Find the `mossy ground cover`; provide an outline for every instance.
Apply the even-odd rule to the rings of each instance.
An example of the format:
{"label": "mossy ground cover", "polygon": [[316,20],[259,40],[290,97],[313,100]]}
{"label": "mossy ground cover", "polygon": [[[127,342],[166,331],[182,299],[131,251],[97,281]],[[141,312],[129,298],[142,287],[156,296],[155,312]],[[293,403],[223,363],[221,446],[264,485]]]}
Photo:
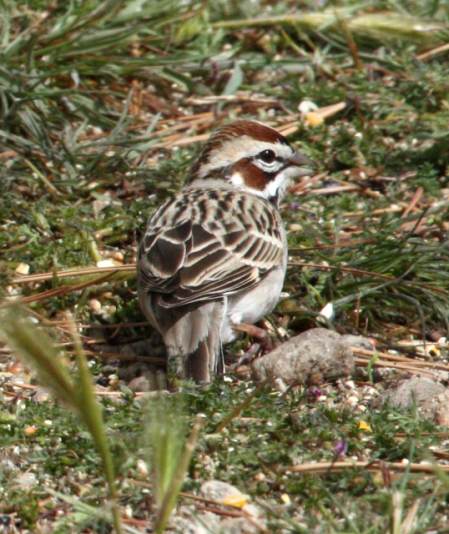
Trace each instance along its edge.
{"label": "mossy ground cover", "polygon": [[[73,313],[88,350],[96,327],[110,346],[144,338],[149,333],[138,308],[133,270],[137,244],[149,214],[165,197],[178,189],[205,136],[219,123],[238,117],[252,117],[290,132],[289,140],[318,163],[317,174],[304,189],[289,194],[283,208],[292,255],[283,299],[270,320],[277,335],[293,335],[325,321],[319,310],[332,301],[335,314],[327,325],[342,333],[357,333],[377,339],[379,350],[428,361],[447,363],[447,344],[434,345],[448,334],[449,310],[449,215],[448,152],[449,86],[446,49],[449,24],[446,2],[342,2],[336,7],[328,2],[181,2],[92,0],[87,2],[3,2],[0,57],[0,267],[3,297],[24,300],[35,321],[71,354],[65,311]],[[372,407],[369,396],[386,377],[375,370],[374,358],[366,373],[363,368],[351,384],[323,385],[318,392],[296,387],[282,395],[267,388],[255,391],[251,380],[233,374],[207,388],[186,390],[183,407],[188,423],[199,412],[207,416],[183,489],[193,495],[203,481],[213,477],[236,485],[267,512],[268,532],[448,532],[448,475],[390,471],[387,465],[374,471],[364,468],[294,473],[288,467],[349,459],[390,462],[448,461],[447,432],[415,412]],[[100,463],[92,441],[75,416],[50,399],[36,398],[36,384],[4,347],[0,354],[2,370],[0,521],[9,531],[106,532],[111,528],[101,513],[106,493]],[[126,528],[143,532],[152,525],[154,503],[150,478],[140,462],[148,457],[143,429],[149,424],[144,402],[117,379],[110,363],[92,356],[91,367],[103,405],[118,475],[120,504]],[[343,102],[344,108],[322,121],[297,110],[307,100],[320,109]],[[242,412],[217,433],[221,421],[251,395],[255,395]],[[234,361],[252,342],[244,338],[226,350]],[[94,273],[63,277],[55,275],[63,270],[94,267]],[[311,12],[323,18],[305,23],[290,16]],[[355,407],[348,404],[348,387],[361,396]],[[131,266],[114,275],[96,266]],[[361,17],[372,16],[370,31],[360,30]],[[51,273],[25,283],[21,277],[30,274]]]}

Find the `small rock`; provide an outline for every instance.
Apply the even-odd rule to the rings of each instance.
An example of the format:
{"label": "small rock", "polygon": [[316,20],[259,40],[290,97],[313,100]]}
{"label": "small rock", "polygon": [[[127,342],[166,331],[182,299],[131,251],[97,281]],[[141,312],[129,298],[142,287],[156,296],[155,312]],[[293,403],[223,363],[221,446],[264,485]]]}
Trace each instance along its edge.
{"label": "small rock", "polygon": [[281,382],[288,384],[317,385],[325,382],[333,381],[340,377],[349,375],[354,367],[353,355],[348,343],[344,341],[338,333],[322,328],[314,328],[292,338],[261,358],[257,359],[252,366],[253,376],[256,381],[268,380],[274,384]]}
{"label": "small rock", "polygon": [[173,532],[181,534],[209,534],[212,532],[220,532],[220,521],[218,516],[209,512],[198,514],[195,510],[182,506],[178,511],[177,515],[170,520],[173,527]]}
{"label": "small rock", "polygon": [[243,493],[234,486],[228,483],[217,480],[212,480],[204,482],[201,486],[200,491],[201,496],[207,499],[218,501],[225,501],[230,498],[239,497],[245,497]]}
{"label": "small rock", "polygon": [[386,391],[384,397],[385,401],[398,408],[407,408],[411,407],[415,404],[422,407],[428,402],[441,393],[445,392],[445,387],[437,382],[427,378],[414,377],[409,379],[403,380],[392,389]]}
{"label": "small rock", "polygon": [[102,304],[101,303],[98,299],[93,298],[89,300],[89,306],[92,311],[96,313],[98,313],[100,312],[102,308]]}
{"label": "small rock", "polygon": [[238,508],[244,511],[247,515],[252,517],[255,521],[251,522],[247,517],[229,518],[220,522],[220,529],[217,531],[223,534],[257,534],[261,529],[256,525],[261,525],[265,528],[265,520],[263,512],[260,508],[253,504],[248,503],[248,497],[241,492],[238,488],[228,483],[217,480],[211,480],[202,484],[200,492],[203,497],[209,499],[225,504],[229,505],[233,504]]}
{"label": "small rock", "polygon": [[145,392],[152,391],[154,388],[151,383],[148,377],[146,376],[139,376],[134,378],[129,382],[128,386],[132,391],[137,392]]}
{"label": "small rock", "polygon": [[34,391],[34,392],[31,398],[34,402],[38,403],[42,403],[47,402],[50,398],[50,394],[46,389],[39,387]]}
{"label": "small rock", "polygon": [[11,459],[7,458],[0,460],[0,468],[3,473],[8,473],[19,470],[19,466],[12,461]]}
{"label": "small rock", "polygon": [[431,405],[427,409],[429,410],[430,414],[436,423],[442,426],[449,427],[449,391],[446,390],[445,392],[438,395],[432,400]]}
{"label": "small rock", "polygon": [[361,348],[368,350],[375,350],[375,341],[371,338],[369,338],[362,336],[348,334],[341,336],[342,341],[346,342],[350,346]]}
{"label": "small rock", "polygon": [[18,475],[15,480],[15,485],[21,489],[23,490],[27,490],[33,487],[37,483],[37,479],[35,474],[31,472],[23,472]]}
{"label": "small rock", "polygon": [[435,421],[437,424],[449,427],[449,390],[439,383],[427,378],[414,377],[409,379],[401,381],[395,388],[386,391],[384,398],[384,402],[388,402],[392,405],[401,408],[409,408],[416,404],[422,416]]}
{"label": "small rock", "polygon": [[220,534],[256,534],[260,532],[260,528],[246,519],[242,517],[240,518],[230,518],[225,520],[220,523]]}
{"label": "small rock", "polygon": [[24,275],[28,275],[30,271],[30,265],[25,263],[19,263],[14,271],[18,274]]}

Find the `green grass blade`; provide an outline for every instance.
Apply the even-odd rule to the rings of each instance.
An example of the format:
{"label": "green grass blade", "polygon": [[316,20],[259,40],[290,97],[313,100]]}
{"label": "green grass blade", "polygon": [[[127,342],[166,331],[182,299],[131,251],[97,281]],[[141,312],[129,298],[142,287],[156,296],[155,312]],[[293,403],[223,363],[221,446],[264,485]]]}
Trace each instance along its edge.
{"label": "green grass blade", "polygon": [[176,502],[190,462],[191,457],[197,441],[200,428],[203,420],[197,419],[188,438],[186,438],[186,422],[183,412],[181,402],[176,398],[160,396],[148,404],[148,414],[149,421],[147,438],[150,450],[150,462],[153,474],[154,495],[156,503],[156,510],[155,533],[162,533],[165,529]]}
{"label": "green grass blade", "polygon": [[121,520],[119,510],[116,502],[117,496],[114,465],[104,423],[102,410],[96,398],[93,381],[74,321],[69,315],[69,323],[75,345],[75,349],[78,369],[78,376],[76,392],[77,396],[77,404],[80,417],[88,429],[103,463],[104,475],[108,485],[110,500],[111,498],[113,520],[115,529],[118,534],[122,532]]}
{"label": "green grass blade", "polygon": [[176,465],[171,478],[168,482],[163,499],[158,509],[155,525],[155,530],[156,534],[161,534],[165,530],[172,512],[176,504],[184,480],[189,466],[192,455],[198,440],[200,430],[204,422],[202,418],[197,418],[188,439],[187,440],[182,453]]}
{"label": "green grass blade", "polygon": [[29,365],[35,370],[41,383],[50,389],[55,396],[76,412],[89,431],[103,463],[104,474],[108,487],[111,504],[114,527],[118,534],[123,532],[121,524],[119,509],[116,502],[117,497],[113,461],[102,416],[102,410],[96,399],[92,378],[79,338],[76,332],[73,320],[69,318],[75,344],[78,369],[77,384],[73,382],[65,366],[60,360],[60,356],[54,348],[50,338],[43,332],[33,325],[20,308],[14,307],[4,312],[2,318],[2,326],[0,330],[0,337]]}

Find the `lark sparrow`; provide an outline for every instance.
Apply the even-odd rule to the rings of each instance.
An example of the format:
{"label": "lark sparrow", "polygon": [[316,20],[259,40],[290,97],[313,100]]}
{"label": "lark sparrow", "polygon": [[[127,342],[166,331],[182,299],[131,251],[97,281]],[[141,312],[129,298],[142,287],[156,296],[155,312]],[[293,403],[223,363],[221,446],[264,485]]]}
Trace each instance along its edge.
{"label": "lark sparrow", "polygon": [[169,370],[182,378],[192,378],[198,382],[209,382],[213,375],[223,370],[222,344],[232,341],[237,336],[232,326],[239,323],[254,323],[273,310],[279,299],[285,276],[287,260],[287,239],[277,207],[290,180],[310,173],[310,160],[293,149],[284,137],[275,130],[258,122],[239,120],[221,128],[211,136],[191,171],[188,182],[180,192],[165,202],[150,218],[139,249],[138,264],[138,291],[141,308],[151,324],[161,333],[167,349]]}

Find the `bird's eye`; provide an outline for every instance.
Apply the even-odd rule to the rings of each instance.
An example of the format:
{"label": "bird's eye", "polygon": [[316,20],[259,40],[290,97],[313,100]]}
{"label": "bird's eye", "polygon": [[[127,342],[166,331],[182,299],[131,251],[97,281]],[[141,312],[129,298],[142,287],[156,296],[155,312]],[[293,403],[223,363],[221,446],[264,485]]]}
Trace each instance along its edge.
{"label": "bird's eye", "polygon": [[261,151],[257,156],[257,158],[268,164],[273,163],[276,158],[276,155],[274,151],[269,149],[268,149]]}

